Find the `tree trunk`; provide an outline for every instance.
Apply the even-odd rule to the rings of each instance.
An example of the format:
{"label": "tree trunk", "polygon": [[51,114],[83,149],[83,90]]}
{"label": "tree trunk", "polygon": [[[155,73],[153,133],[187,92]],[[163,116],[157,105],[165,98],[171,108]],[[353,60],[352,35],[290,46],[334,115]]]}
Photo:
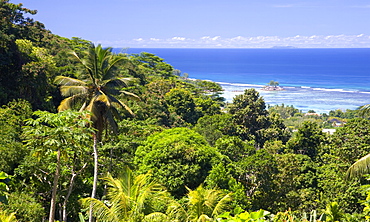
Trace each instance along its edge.
{"label": "tree trunk", "polygon": [[87,165],[87,163],[85,163],[81,169],[79,171],[75,173],[73,168],[72,171],[72,176],[70,180],[70,184],[68,190],[68,192],[63,203],[62,210],[63,210],[62,214],[63,222],[67,222],[67,206],[68,200],[72,192],[76,176],[84,170],[84,169]]}
{"label": "tree trunk", "polygon": [[[93,135],[94,145],[93,143],[94,155],[94,173],[93,186],[92,191],[91,198],[95,198],[96,195],[98,174],[98,158],[97,141],[97,135],[95,132]],[[92,203],[90,206],[89,218],[89,222],[93,222],[92,207]]]}
{"label": "tree trunk", "polygon": [[60,159],[61,153],[60,149],[58,149],[57,154],[57,166],[56,171],[54,177],[52,192],[51,203],[49,215],[49,222],[54,222],[55,213],[56,205],[56,196],[58,185],[58,181],[60,174]]}
{"label": "tree trunk", "polygon": [[70,185],[68,191],[68,192],[63,203],[62,210],[63,210],[62,215],[63,218],[63,222],[67,222],[67,204],[70,194],[71,194],[74,181],[76,174],[72,174],[71,180],[70,181]]}

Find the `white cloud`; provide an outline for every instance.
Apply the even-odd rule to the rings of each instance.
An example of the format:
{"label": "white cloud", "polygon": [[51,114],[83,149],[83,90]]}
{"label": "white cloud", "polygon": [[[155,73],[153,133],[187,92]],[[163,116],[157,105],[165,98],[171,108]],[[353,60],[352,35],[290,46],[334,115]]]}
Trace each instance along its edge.
{"label": "white cloud", "polygon": [[200,38],[201,40],[210,41],[215,41],[220,40],[221,37],[219,36],[212,37],[208,36],[204,36]]}
{"label": "white cloud", "polygon": [[220,39],[220,36],[216,36],[210,39],[213,41],[218,41],[216,40]]}
{"label": "white cloud", "polygon": [[183,41],[187,39],[183,37],[173,37],[172,40]]}
{"label": "white cloud", "polygon": [[233,38],[229,39],[232,41],[244,41],[248,39],[246,38],[241,36],[238,36]]}
{"label": "white cloud", "polygon": [[370,35],[359,34],[357,35],[330,35],[326,36],[318,35],[306,36],[298,35],[290,37],[268,36],[239,36],[228,38],[224,38],[220,36],[205,36],[195,39],[180,37],[174,37],[166,39],[152,38],[147,39],[141,38],[137,38],[132,40],[108,41],[98,41],[95,43],[102,43],[104,46],[141,48],[145,47],[180,48],[268,48],[276,46],[289,46],[305,48],[370,48]]}

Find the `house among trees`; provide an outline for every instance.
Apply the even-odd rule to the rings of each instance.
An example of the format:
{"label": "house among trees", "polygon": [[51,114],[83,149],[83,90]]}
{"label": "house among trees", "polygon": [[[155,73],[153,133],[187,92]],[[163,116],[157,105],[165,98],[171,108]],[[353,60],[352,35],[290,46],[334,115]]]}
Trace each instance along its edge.
{"label": "house among trees", "polygon": [[313,112],[309,112],[304,115],[305,116],[316,116],[320,117],[321,115],[321,114]]}
{"label": "house among trees", "polygon": [[335,127],[340,127],[344,126],[345,122],[340,120],[336,118],[334,118],[329,120],[327,121],[333,124],[331,125]]}

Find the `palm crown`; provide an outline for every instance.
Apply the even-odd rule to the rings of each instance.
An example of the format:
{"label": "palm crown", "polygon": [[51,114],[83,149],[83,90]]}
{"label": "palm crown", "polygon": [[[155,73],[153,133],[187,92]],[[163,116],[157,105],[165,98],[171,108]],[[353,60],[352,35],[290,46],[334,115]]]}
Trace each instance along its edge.
{"label": "palm crown", "polygon": [[55,83],[59,85],[62,96],[67,97],[60,104],[57,111],[62,111],[73,108],[77,105],[81,105],[80,111],[87,110],[91,112],[91,119],[96,129],[101,133],[104,128],[108,125],[110,125],[114,131],[117,129],[117,125],[113,118],[119,118],[118,108],[123,108],[131,114],[133,114],[129,107],[124,103],[115,97],[114,95],[122,94],[131,98],[138,99],[136,95],[125,91],[121,91],[122,87],[127,87],[132,78],[121,78],[116,76],[118,67],[125,59],[125,57],[113,54],[111,48],[103,49],[101,45],[95,47],[92,43],[85,58],[82,58],[72,51],[72,54],[76,60],[82,64],[83,68],[82,72],[75,78],[63,76],[57,76],[55,79]]}

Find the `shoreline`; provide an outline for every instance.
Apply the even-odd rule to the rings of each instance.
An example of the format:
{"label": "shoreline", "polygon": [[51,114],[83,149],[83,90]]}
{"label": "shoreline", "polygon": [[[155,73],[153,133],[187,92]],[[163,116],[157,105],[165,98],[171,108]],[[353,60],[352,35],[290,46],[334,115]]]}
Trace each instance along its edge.
{"label": "shoreline", "polygon": [[[367,90],[362,89],[340,88],[334,88],[319,86],[309,86],[289,85],[285,85],[283,86],[277,86],[279,87],[283,89],[283,90],[265,90],[266,91],[283,91],[285,90],[288,91],[291,89],[305,89],[317,91],[339,92],[348,93],[357,93],[370,94],[370,88]],[[252,88],[259,88],[263,89],[265,87],[271,87],[264,85],[260,84],[246,83],[233,83],[223,82],[213,81],[219,84],[222,86],[239,87]],[[196,80],[197,79],[191,78],[188,79],[192,80]],[[202,80],[205,81],[211,81],[213,80]]]}
{"label": "shoreline", "polygon": [[267,91],[284,91],[285,89],[283,87],[277,86],[265,86],[260,90]]}
{"label": "shoreline", "polygon": [[317,113],[328,113],[331,111],[339,110],[346,111],[347,109],[354,110],[363,105],[370,103],[370,91],[357,91],[345,89],[334,89],[318,87],[317,88],[304,86],[297,87],[295,86],[283,86],[284,90],[262,90],[266,85],[250,84],[245,84],[218,82],[223,90],[221,96],[224,97],[226,102],[232,102],[234,97],[244,93],[245,89],[254,88],[258,91],[260,95],[265,101],[266,105],[279,105],[283,104],[289,106],[291,105],[303,112],[308,112],[309,110],[313,110]]}

